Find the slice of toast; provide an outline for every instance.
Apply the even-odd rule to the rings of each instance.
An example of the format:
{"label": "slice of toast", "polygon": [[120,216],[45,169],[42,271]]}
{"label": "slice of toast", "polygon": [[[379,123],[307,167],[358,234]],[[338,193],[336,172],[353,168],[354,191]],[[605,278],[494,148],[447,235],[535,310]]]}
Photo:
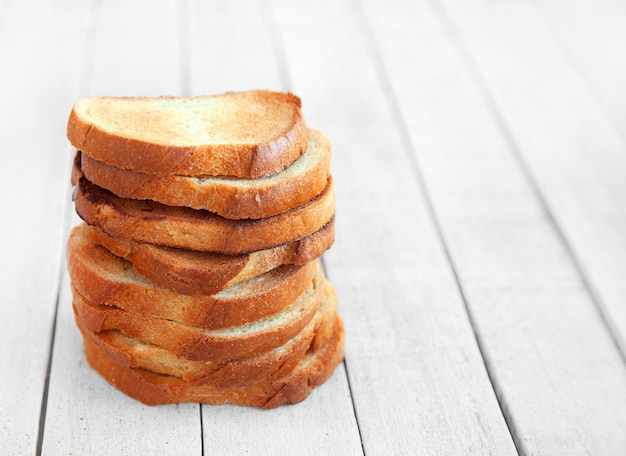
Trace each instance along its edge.
{"label": "slice of toast", "polygon": [[105,380],[127,395],[147,405],[154,405],[187,402],[194,402],[214,405],[226,403],[271,409],[287,403],[296,403],[305,399],[313,389],[319,386],[328,379],[343,358],[344,348],[344,329],[341,319],[337,317],[331,338],[315,350],[310,350],[289,374],[279,377],[270,377],[253,384],[240,387],[221,387],[210,384],[196,385],[177,377],[159,374],[144,369],[120,367],[100,345],[88,337],[84,338],[86,360]]}
{"label": "slice of toast", "polygon": [[176,356],[191,360],[221,362],[251,357],[280,346],[300,332],[313,318],[321,302],[324,278],[318,273],[307,290],[291,304],[278,313],[238,326],[212,330],[187,325],[177,322],[128,311],[115,306],[96,304],[90,302],[73,287],[73,302],[77,317],[85,328],[95,332],[110,330],[118,330],[129,336],[150,344],[156,345],[169,351]]}
{"label": "slice of toast", "polygon": [[242,325],[280,312],[296,300],[310,285],[315,275],[323,275],[315,261],[299,266],[285,265],[262,274],[234,284],[214,295],[183,295],[151,283],[138,274],[129,262],[115,255],[105,248],[92,242],[81,225],[73,229],[69,237],[67,248],[68,271],[74,288],[91,303],[104,305],[115,306],[138,314],[175,321],[183,324],[212,330]]}
{"label": "slice of toast", "polygon": [[209,212],[184,207],[170,206],[151,201],[120,198],[112,193],[93,184],[83,177],[79,179],[74,194],[75,210],[88,224],[98,226],[106,233],[114,237],[122,237],[169,247],[236,255],[270,248],[293,241],[313,233],[323,227],[334,217],[335,205],[335,194],[330,175],[326,187],[314,200],[275,216],[253,220],[230,220]]}
{"label": "slice of toast", "polygon": [[301,111],[301,100],[293,94],[267,91],[249,91],[194,98],[167,97],[153,98],[121,97],[89,97],[79,100],[71,111],[67,127],[67,136],[72,145],[90,157],[121,169],[157,175],[214,176],[218,175],[254,178],[275,174],[296,160],[306,148],[308,132]]}
{"label": "slice of toast", "polygon": [[196,209],[204,209],[230,219],[263,218],[279,214],[309,201],[319,194],[326,186],[329,173],[331,150],[330,141],[320,132],[310,129],[308,137],[308,145],[303,155],[283,171],[268,177],[253,179],[213,176],[193,177],[174,175],[158,176],[121,169],[96,160],[86,155],[76,161],[87,179],[95,184],[108,190],[122,198],[145,199],[156,201],[171,206],[184,206]]}
{"label": "slice of toast", "polygon": [[77,317],[77,323],[84,336],[92,339],[102,347],[116,364],[124,368],[144,369],[160,374],[179,377],[192,384],[207,384],[223,387],[245,386],[272,377],[277,378],[290,372],[309,350],[315,350],[328,341],[332,334],[337,316],[337,297],[331,285],[325,281],[321,304],[315,316],[301,332],[279,347],[257,356],[227,363],[219,363],[208,361],[191,361],[176,357],[169,352],[155,345],[145,343],[128,336],[118,330],[104,331],[97,333],[84,328]]}
{"label": "slice of toast", "polygon": [[113,253],[130,261],[136,271],[154,284],[183,294],[192,295],[202,294],[209,295],[214,294],[234,284],[259,275],[285,264],[304,265],[320,257],[334,242],[334,218],[329,223],[314,233],[297,240],[273,248],[242,255],[226,255],[157,246],[158,245],[117,237],[111,237],[95,226],[83,225],[92,241],[105,247]]}

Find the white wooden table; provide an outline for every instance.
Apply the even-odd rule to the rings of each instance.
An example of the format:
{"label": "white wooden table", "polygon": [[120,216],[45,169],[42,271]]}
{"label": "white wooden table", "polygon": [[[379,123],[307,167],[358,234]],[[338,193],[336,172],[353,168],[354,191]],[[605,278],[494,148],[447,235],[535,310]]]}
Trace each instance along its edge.
{"label": "white wooden table", "polygon": [[[626,2],[615,0],[532,0],[292,1],[285,0],[197,1],[34,1],[0,0],[0,297],[0,453],[8,455],[227,455],[232,454],[287,455],[626,455]],[[256,88],[292,91],[301,97],[308,125],[322,130],[334,141],[333,170],[338,196],[336,243],[323,261],[338,294],[347,332],[345,364],[302,404],[266,411],[230,406],[144,406],[117,392],[86,365],[72,315],[64,252],[69,227],[76,223],[68,178],[73,151],[65,139],[65,123],[74,100],[87,95],[193,95]]]}

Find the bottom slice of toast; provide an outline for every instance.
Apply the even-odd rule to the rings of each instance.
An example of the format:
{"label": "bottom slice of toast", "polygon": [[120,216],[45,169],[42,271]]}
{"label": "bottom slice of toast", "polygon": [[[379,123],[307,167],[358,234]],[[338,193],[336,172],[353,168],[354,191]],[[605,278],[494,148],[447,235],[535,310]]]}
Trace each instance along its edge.
{"label": "bottom slice of toast", "polygon": [[80,318],[76,318],[76,322],[84,337],[91,339],[104,349],[110,358],[121,367],[147,370],[155,373],[178,377],[194,385],[210,384],[220,387],[246,386],[271,377],[280,377],[292,371],[308,351],[315,350],[328,341],[332,335],[337,317],[337,295],[328,281],[324,282],[322,301],[315,316],[301,332],[284,344],[276,348],[252,357],[230,362],[192,361],[178,357],[158,346],[145,343],[116,330],[93,332],[82,325]]}
{"label": "bottom slice of toast", "polygon": [[159,374],[142,369],[120,367],[99,344],[89,337],[84,338],[86,361],[108,382],[127,395],[147,405],[154,405],[187,402],[203,403],[212,405],[225,404],[232,404],[270,409],[288,403],[296,403],[305,399],[313,389],[325,382],[343,359],[344,347],[344,330],[342,320],[337,317],[331,338],[317,349],[309,351],[290,373],[279,378],[271,377],[248,386],[223,388],[213,385],[193,385],[178,377]]}

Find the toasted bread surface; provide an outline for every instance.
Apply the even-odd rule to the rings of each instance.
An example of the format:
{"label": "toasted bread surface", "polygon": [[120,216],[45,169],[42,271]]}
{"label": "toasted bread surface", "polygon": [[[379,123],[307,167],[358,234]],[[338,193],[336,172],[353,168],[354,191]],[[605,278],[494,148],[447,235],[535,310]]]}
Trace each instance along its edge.
{"label": "toasted bread surface", "polygon": [[213,176],[193,177],[173,175],[169,176],[158,176],[121,169],[96,160],[86,155],[77,161],[88,180],[122,198],[147,199],[173,206],[183,206],[207,210],[229,219],[264,218],[278,214],[305,203],[317,196],[326,186],[329,173],[331,149],[329,140],[321,132],[309,130],[308,143],[305,153],[283,171],[268,177],[253,179]]}
{"label": "toasted bread surface", "polygon": [[243,405],[267,408],[300,401],[328,378],[343,358],[344,326],[337,312],[337,294],[316,260],[334,243],[335,193],[330,168],[331,144],[321,132],[308,129],[302,116],[300,99],[293,94],[260,90],[191,98],[87,97],[75,103],[67,124],[67,137],[77,150],[71,175],[76,212],[85,222],[71,231],[66,249],[76,324],[83,335],[86,360],[101,376],[124,393],[148,405],[188,402]]}
{"label": "toasted bread surface", "polygon": [[128,259],[138,273],[153,283],[180,293],[190,295],[204,294],[209,295],[214,294],[234,284],[262,274],[282,265],[291,264],[300,266],[319,258],[334,242],[334,218],[329,223],[316,232],[292,242],[268,249],[241,255],[227,255],[158,246],[154,244],[136,241],[129,239],[109,236],[97,227],[84,225],[92,241],[105,247],[116,255]]}
{"label": "toasted bread surface", "polygon": [[136,200],[120,198],[110,192],[95,185],[83,177],[79,181],[74,193],[74,201],[77,212],[88,224],[97,226],[112,237],[123,237],[164,246],[229,254],[241,254],[273,247],[290,242],[313,233],[323,227],[334,217],[335,205],[335,195],[331,177],[329,176],[326,188],[316,197],[307,203],[275,216],[254,220],[230,220],[209,212],[189,208],[164,205],[153,201]]}
{"label": "toasted bread surface", "polygon": [[187,359],[219,362],[228,361],[254,356],[283,344],[302,330],[314,316],[321,302],[323,285],[319,280],[314,279],[308,289],[291,304],[280,312],[239,326],[210,330],[129,311],[114,306],[91,303],[74,288],[73,293],[73,302],[76,314],[82,325],[92,331],[118,330],[141,341],[161,347],[179,357]]}
{"label": "toasted bread surface", "polygon": [[102,347],[89,337],[84,337],[84,346],[87,362],[109,383],[127,395],[147,405],[193,402],[215,405],[228,403],[270,409],[284,404],[300,402],[306,398],[312,390],[326,381],[343,358],[344,340],[344,329],[341,319],[337,318],[331,338],[316,350],[309,351],[293,370],[288,374],[277,378],[271,377],[243,387],[221,387],[209,384],[193,385],[178,377],[159,374],[143,369],[122,367],[115,362]]}
{"label": "toasted bread surface", "polygon": [[144,98],[132,97],[89,97],[79,100],[71,111],[67,127],[67,136],[72,145],[90,157],[116,167],[156,175],[213,176],[217,175],[253,178],[275,174],[296,160],[306,148],[308,130],[301,113],[301,100],[293,94],[258,90],[246,92],[232,92],[214,96],[187,98],[175,97]]}
{"label": "toasted bread surface", "polygon": [[142,342],[116,330],[94,332],[82,327],[79,317],[75,320],[85,337],[89,337],[99,344],[118,365],[125,368],[135,368],[147,370],[160,374],[179,377],[192,384],[210,384],[222,387],[244,386],[271,377],[279,377],[291,371],[309,350],[315,350],[326,342],[331,337],[336,318],[337,297],[329,283],[325,282],[321,304],[315,316],[303,330],[284,344],[274,349],[256,356],[226,363],[206,361],[191,361],[177,357],[160,347]]}
{"label": "toasted bread surface", "polygon": [[92,242],[80,226],[73,229],[69,237],[67,249],[68,269],[72,286],[91,303],[118,307],[138,314],[175,321],[186,325],[209,329],[218,329],[233,326],[239,326],[278,313],[295,301],[310,285],[312,280],[321,280],[323,274],[315,261],[299,266],[286,265],[237,283],[213,295],[183,295],[151,283],[137,273],[129,262],[115,255],[105,248]]}

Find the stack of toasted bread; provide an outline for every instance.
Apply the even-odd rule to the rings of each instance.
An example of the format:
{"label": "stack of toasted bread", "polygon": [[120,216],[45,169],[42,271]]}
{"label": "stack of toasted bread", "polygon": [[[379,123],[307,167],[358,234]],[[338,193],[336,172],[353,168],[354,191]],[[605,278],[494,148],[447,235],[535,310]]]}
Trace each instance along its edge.
{"label": "stack of toasted bread", "polygon": [[335,199],[329,167],[331,146],[324,134],[307,128],[296,95],[265,91],[253,91],[192,98],[133,98],[89,97],[76,102],[68,123],[68,138],[77,151],[72,177],[76,210],[85,223],[73,229],[68,242],[68,267],[72,284],[75,319],[84,337],[85,356],[90,365],[119,390],[147,404],[194,402],[213,404],[229,403],[268,408],[303,400],[311,390],[326,380],[343,357],[343,325],[337,313],[337,296],[316,260],[333,244]]}

